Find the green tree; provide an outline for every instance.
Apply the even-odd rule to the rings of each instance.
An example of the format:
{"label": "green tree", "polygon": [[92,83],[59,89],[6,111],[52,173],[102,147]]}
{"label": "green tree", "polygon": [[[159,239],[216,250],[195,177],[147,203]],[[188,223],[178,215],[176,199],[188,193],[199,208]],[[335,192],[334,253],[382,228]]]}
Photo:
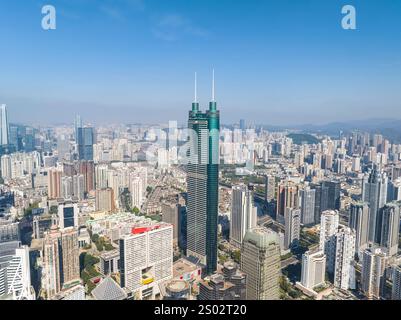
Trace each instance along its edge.
{"label": "green tree", "polygon": [[241,254],[240,250],[236,250],[234,251],[233,251],[231,255],[233,260],[237,263],[240,263],[241,255]]}

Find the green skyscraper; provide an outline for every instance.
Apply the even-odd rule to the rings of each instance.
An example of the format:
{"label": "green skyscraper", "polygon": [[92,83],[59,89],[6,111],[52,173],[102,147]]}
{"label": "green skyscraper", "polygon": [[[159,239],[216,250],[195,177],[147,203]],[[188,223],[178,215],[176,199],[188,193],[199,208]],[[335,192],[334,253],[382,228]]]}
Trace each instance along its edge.
{"label": "green skyscraper", "polygon": [[189,113],[188,127],[189,131],[189,145],[187,171],[188,202],[187,205],[187,255],[198,258],[200,262],[206,265],[206,272],[211,275],[217,268],[217,224],[218,220],[219,166],[219,141],[220,119],[219,112],[214,97],[214,71],[213,74],[213,81],[212,100],[209,105],[209,110],[205,112],[200,112],[196,92],[196,74],[195,77],[195,100]]}

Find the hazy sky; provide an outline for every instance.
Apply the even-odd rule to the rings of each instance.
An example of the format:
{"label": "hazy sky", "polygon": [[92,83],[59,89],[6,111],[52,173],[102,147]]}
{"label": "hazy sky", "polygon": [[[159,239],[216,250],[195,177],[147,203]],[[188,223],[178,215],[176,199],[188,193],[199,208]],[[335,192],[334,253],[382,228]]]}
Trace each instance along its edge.
{"label": "hazy sky", "polygon": [[[43,124],[72,122],[75,114],[80,113],[85,121],[97,123],[120,122],[166,122],[170,120],[185,121],[193,98],[193,72],[198,71],[199,94],[201,105],[205,108],[211,96],[211,69],[216,68],[216,98],[219,104],[223,124],[246,118],[249,122],[272,124],[317,123],[378,117],[401,118],[401,1],[387,0],[166,0],[28,0],[22,1],[2,0],[0,4],[0,102],[8,105],[11,121]],[[41,7],[46,4],[53,4],[57,10],[57,31],[44,31],[41,27]],[[343,30],[341,9],[344,4],[353,4],[357,11],[357,30]]]}

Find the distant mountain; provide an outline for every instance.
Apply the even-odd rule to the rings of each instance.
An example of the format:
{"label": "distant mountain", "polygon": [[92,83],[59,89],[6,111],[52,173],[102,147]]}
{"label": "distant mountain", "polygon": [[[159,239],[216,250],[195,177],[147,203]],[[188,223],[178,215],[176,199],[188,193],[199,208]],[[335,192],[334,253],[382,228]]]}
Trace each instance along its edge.
{"label": "distant mountain", "polygon": [[307,144],[316,144],[320,142],[320,140],[313,136],[309,134],[290,133],[286,136],[292,139],[294,144],[300,145]]}
{"label": "distant mountain", "polygon": [[339,137],[339,132],[348,133],[357,130],[373,133],[381,134],[394,143],[401,143],[401,120],[393,119],[387,119],[374,119],[338,122],[334,122],[322,125],[310,124],[287,126],[263,126],[268,130],[276,131],[280,130],[295,130],[301,133],[317,133],[326,134],[335,137]]}

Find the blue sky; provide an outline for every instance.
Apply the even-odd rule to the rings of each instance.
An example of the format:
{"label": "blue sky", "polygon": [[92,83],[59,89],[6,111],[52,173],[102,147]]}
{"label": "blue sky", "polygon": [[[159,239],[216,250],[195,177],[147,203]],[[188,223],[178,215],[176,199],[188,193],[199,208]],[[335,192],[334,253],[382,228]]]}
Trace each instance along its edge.
{"label": "blue sky", "polygon": [[[342,120],[366,119],[378,117],[401,118],[401,1],[389,0],[166,0],[5,0],[0,2],[0,103],[8,104],[11,121],[42,124],[72,122],[75,114],[79,112],[86,121],[96,123],[185,121],[193,96],[193,72],[198,71],[199,98],[202,106],[206,107],[211,95],[211,69],[216,68],[216,97],[222,113],[222,123],[231,123],[245,117],[249,122],[270,124],[323,123]],[[57,11],[57,31],[44,31],[41,27],[41,7],[46,4],[53,4]],[[342,30],[341,25],[341,7],[347,4],[355,5],[357,12],[357,30]]]}

